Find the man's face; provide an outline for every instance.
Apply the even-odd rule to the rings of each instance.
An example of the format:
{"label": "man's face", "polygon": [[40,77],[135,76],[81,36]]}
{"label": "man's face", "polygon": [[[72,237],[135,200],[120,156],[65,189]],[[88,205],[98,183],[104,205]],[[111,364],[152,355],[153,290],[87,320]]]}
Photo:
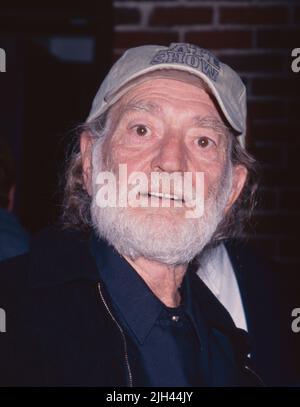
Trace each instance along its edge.
{"label": "man's face", "polygon": [[[142,255],[169,263],[180,262],[176,255],[180,248],[191,247],[190,251],[181,260],[188,261],[207,244],[224,214],[240,192],[235,187],[239,182],[239,176],[233,180],[228,148],[230,141],[225,126],[213,101],[206,91],[193,83],[167,78],[155,78],[137,85],[127,92],[111,110],[112,130],[101,146],[100,156],[94,154],[93,165],[93,195],[92,216],[100,235],[105,237],[122,252],[132,257]],[[188,172],[192,173],[194,183],[196,172],[204,172],[204,215],[199,219],[186,219],[186,205],[176,209],[172,203],[169,208],[156,207],[120,208],[97,208],[95,202],[96,189],[95,180],[99,170],[110,170],[117,174],[119,164],[126,164],[128,175],[137,171],[145,173],[150,181],[150,174],[154,172],[173,174]],[[126,240],[131,249],[126,253]],[[111,229],[115,229],[115,235],[111,236]],[[149,183],[149,193],[152,187]],[[154,252],[159,252],[156,258]],[[173,255],[168,259],[168,253]]]}
{"label": "man's face", "polygon": [[[139,170],[149,177],[149,189],[151,193],[150,174],[154,172],[167,173],[171,174],[176,172],[180,173],[189,172],[193,175],[193,184],[195,184],[195,172],[201,172],[205,173],[204,186],[204,198],[206,199],[211,191],[219,184],[227,158],[228,139],[223,122],[210,96],[201,88],[193,84],[179,81],[174,79],[154,79],[142,83],[131,90],[125,95],[114,109],[113,114],[116,118],[116,125],[111,136],[104,145],[103,153],[108,159],[109,167],[116,173],[119,164],[127,164],[128,175]],[[175,210],[171,200],[169,211],[164,208],[154,209],[150,212],[165,216],[184,216],[186,209],[183,204],[183,210]],[[159,192],[171,192],[161,190],[162,185]],[[140,207],[134,210],[141,211]]]}

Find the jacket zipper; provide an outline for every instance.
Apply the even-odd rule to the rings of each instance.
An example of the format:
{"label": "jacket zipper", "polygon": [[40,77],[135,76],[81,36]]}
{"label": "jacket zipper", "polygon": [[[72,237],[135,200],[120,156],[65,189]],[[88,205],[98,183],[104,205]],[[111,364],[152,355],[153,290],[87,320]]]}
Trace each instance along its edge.
{"label": "jacket zipper", "polygon": [[128,374],[129,383],[129,387],[133,387],[132,373],[130,367],[128,355],[126,338],[123,330],[113,315],[110,309],[103,296],[100,283],[98,283],[98,291],[101,299],[108,313],[118,328],[121,334],[123,340],[124,346],[125,359],[125,363],[127,368]]}
{"label": "jacket zipper", "polygon": [[250,366],[245,365],[245,369],[251,373],[259,382],[261,385],[261,386],[265,387],[266,386],[262,379],[254,370],[249,367]]}

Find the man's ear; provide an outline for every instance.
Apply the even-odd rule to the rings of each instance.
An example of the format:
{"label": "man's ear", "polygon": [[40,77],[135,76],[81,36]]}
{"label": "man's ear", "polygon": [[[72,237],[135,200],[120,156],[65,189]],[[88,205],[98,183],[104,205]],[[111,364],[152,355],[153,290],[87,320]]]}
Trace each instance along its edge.
{"label": "man's ear", "polygon": [[81,134],[80,139],[80,147],[82,164],[83,176],[84,184],[87,191],[90,196],[92,193],[91,183],[92,179],[92,143],[93,145],[91,134],[87,131],[85,131]]}
{"label": "man's ear", "polygon": [[238,198],[240,195],[246,182],[248,171],[246,167],[242,165],[237,165],[233,167],[233,179],[232,184],[231,193],[226,206],[225,211],[226,212],[228,211]]}

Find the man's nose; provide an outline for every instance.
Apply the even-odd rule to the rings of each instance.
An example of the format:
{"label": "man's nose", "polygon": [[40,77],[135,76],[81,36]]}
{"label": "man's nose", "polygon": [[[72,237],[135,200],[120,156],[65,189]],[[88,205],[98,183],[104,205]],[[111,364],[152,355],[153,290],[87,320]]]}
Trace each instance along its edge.
{"label": "man's nose", "polygon": [[158,148],[157,153],[154,158],[152,162],[152,167],[153,171],[174,172],[182,172],[186,171],[186,157],[184,144],[181,137],[176,137],[175,135],[171,135],[164,138],[161,142]]}

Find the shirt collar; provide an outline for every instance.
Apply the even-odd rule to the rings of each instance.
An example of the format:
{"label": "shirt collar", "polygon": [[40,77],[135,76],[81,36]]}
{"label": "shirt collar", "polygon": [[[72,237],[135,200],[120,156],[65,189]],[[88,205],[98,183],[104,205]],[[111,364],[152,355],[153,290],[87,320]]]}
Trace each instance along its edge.
{"label": "shirt collar", "polygon": [[[93,236],[91,240],[91,250],[97,264],[100,274],[101,279],[104,283],[114,304],[117,308],[117,312],[120,312],[129,327],[136,337],[138,341],[142,344],[158,319],[163,311],[168,309],[153,293],[144,281],[128,262],[114,248],[104,241]],[[186,278],[184,278],[184,303],[183,307],[187,309],[191,309],[191,307]]]}

